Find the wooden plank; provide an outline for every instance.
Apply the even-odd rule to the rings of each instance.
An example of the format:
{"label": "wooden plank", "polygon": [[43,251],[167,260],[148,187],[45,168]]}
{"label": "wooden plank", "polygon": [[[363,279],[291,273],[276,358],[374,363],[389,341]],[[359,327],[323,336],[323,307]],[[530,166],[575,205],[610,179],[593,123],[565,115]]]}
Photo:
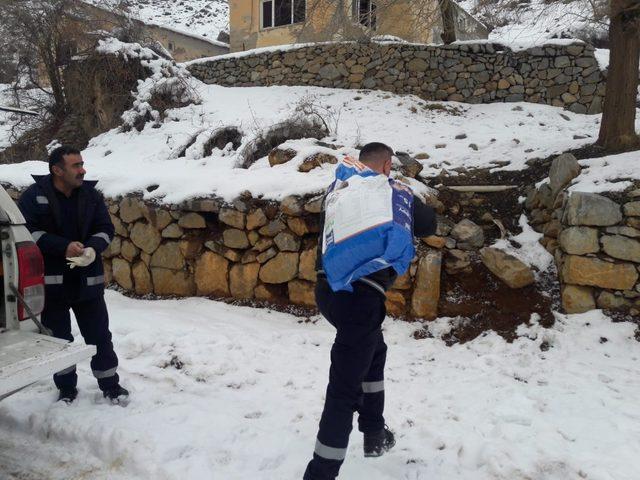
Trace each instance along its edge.
{"label": "wooden plank", "polygon": [[448,189],[460,192],[475,193],[488,193],[501,192],[516,188],[519,186],[513,185],[470,185],[468,186],[446,186]]}

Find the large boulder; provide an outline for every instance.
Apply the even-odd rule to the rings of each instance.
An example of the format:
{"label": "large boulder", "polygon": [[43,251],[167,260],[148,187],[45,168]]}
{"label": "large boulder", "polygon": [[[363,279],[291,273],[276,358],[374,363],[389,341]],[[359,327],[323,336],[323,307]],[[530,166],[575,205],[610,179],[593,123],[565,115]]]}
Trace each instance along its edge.
{"label": "large boulder", "polygon": [[291,252],[281,252],[264,264],[261,268],[259,277],[262,282],[270,284],[276,284],[285,283],[295,278],[298,272],[299,254]]}
{"label": "large boulder", "polygon": [[228,271],[229,261],[225,258],[211,251],[207,251],[201,255],[196,263],[195,274],[195,283],[198,295],[204,295],[229,296]]}
{"label": "large boulder", "polygon": [[626,307],[630,304],[624,297],[620,295],[616,295],[610,292],[606,291],[602,291],[598,296],[596,302],[598,308],[609,310],[616,310],[621,309]]}
{"label": "large boulder", "polygon": [[606,235],[601,239],[604,252],[608,255],[615,258],[640,263],[640,241],[620,235]]}
{"label": "large boulder", "polygon": [[288,293],[290,301],[295,304],[309,306],[315,306],[315,293],[314,295],[315,285],[311,282],[296,279],[289,282],[288,285]]}
{"label": "large boulder", "polygon": [[124,240],[122,243],[120,252],[121,256],[131,263],[139,255],[140,251],[132,242],[128,240]]}
{"label": "large boulder", "polygon": [[568,284],[602,287],[600,288],[619,290],[631,290],[634,286],[638,279],[639,274],[633,264],[627,263],[618,263],[608,262],[595,258],[591,258],[573,255],[568,255],[565,259],[562,268],[562,281]]}
{"label": "large boulder", "polygon": [[632,202],[629,202],[624,205],[624,209],[625,215],[630,216],[640,216],[640,201],[636,201]]}
{"label": "large boulder", "polygon": [[411,301],[411,312],[414,316],[429,319],[436,319],[438,311],[438,304],[440,296],[440,280],[442,260],[442,251],[430,251],[419,260],[415,280],[415,286]]}
{"label": "large boulder", "polygon": [[297,155],[296,151],[292,149],[283,149],[278,147],[271,150],[268,156],[268,160],[271,167],[289,162],[292,159]]}
{"label": "large boulder", "polygon": [[284,214],[292,216],[300,216],[304,211],[304,205],[302,201],[299,197],[295,196],[287,196],[281,201],[280,208]]}
{"label": "large boulder", "polygon": [[335,164],[339,161],[336,157],[330,154],[322,153],[317,153],[309,157],[305,158],[298,168],[299,171],[304,173],[308,172],[317,167],[323,164]]}
{"label": "large boulder", "polygon": [[401,164],[401,172],[406,176],[413,178],[417,178],[423,169],[424,168],[422,164],[408,154],[401,152],[396,152],[396,156]]}
{"label": "large boulder", "polygon": [[566,313],[570,314],[583,313],[596,308],[596,304],[593,295],[592,288],[583,286],[567,285],[562,288],[562,304]]}
{"label": "large boulder", "polygon": [[451,232],[451,236],[457,241],[457,247],[462,250],[470,250],[482,247],[484,243],[484,233],[482,228],[469,219],[464,219],[454,226]]}
{"label": "large boulder", "polygon": [[155,267],[151,271],[154,288],[154,292],[159,295],[166,295],[189,296],[194,295],[196,290],[193,275],[183,270],[178,271]]}
{"label": "large boulder", "polygon": [[206,222],[203,216],[198,213],[192,212],[186,214],[181,216],[178,223],[180,227],[187,229],[202,229],[206,228]]}
{"label": "large boulder", "polygon": [[118,258],[114,258],[112,262],[112,274],[114,279],[120,286],[126,290],[132,290],[133,284],[131,277],[131,271],[130,264],[125,260]]}
{"label": "large boulder", "polygon": [[592,193],[574,192],[569,197],[564,213],[563,222],[569,225],[604,226],[610,226],[618,224],[622,219],[622,214],[620,206],[615,202],[601,195]]}
{"label": "large boulder", "polygon": [[518,259],[496,248],[483,248],[480,252],[481,259],[483,263],[490,271],[511,288],[517,289],[530,285],[535,282],[535,277],[532,271],[528,266]]}
{"label": "large boulder", "polygon": [[150,273],[147,267],[144,262],[138,262],[132,267],[132,272],[133,276],[135,293],[139,295],[145,295],[153,293],[153,286]]}
{"label": "large boulder", "polygon": [[302,279],[307,280],[314,282],[317,280],[316,266],[317,256],[317,247],[313,247],[302,252],[300,256],[299,269],[298,277]]}
{"label": "large boulder", "polygon": [[143,210],[143,214],[148,223],[152,226],[159,231],[161,231],[167,227],[168,225],[172,223],[173,219],[168,211],[162,208],[157,208],[153,206],[146,206]]}
{"label": "large boulder", "polygon": [[471,272],[471,257],[469,253],[462,250],[456,249],[451,249],[446,252],[445,266],[445,270],[447,274],[454,275],[463,272]]}
{"label": "large boulder", "polygon": [[385,304],[386,308],[388,314],[394,316],[399,316],[403,315],[406,311],[406,307],[407,301],[403,293],[399,291],[395,290],[391,290],[387,292]]}
{"label": "large boulder", "polygon": [[154,253],[151,258],[150,265],[152,267],[157,267],[175,270],[180,270],[184,268],[185,262],[183,254],[180,248],[180,243],[175,241],[171,241],[160,246]]}
{"label": "large boulder", "polygon": [[275,237],[279,233],[285,229],[286,229],[286,224],[280,220],[276,219],[264,226],[259,230],[260,235],[271,237]]}
{"label": "large boulder", "polygon": [[280,251],[292,251],[297,252],[300,248],[300,240],[291,232],[287,231],[283,231],[276,236],[274,240],[276,245]]}
{"label": "large boulder", "polygon": [[559,238],[559,243],[564,252],[569,254],[580,255],[591,253],[597,253],[600,249],[598,233],[598,229],[587,227],[571,227],[561,231]]}
{"label": "large boulder", "polygon": [[550,181],[550,185],[552,192],[552,196],[554,197],[575,178],[580,175],[581,168],[575,156],[571,154],[562,154],[554,159],[552,163],[549,175]]}
{"label": "large boulder", "polygon": [[134,226],[131,232],[130,237],[131,241],[139,248],[147,254],[152,254],[159,246],[162,238],[160,233],[150,224],[138,222]]}
{"label": "large boulder", "polygon": [[229,284],[231,296],[235,298],[244,299],[248,299],[253,298],[255,288],[258,282],[258,275],[260,268],[260,263],[248,263],[246,264],[236,264],[231,267],[229,275]]}
{"label": "large boulder", "polygon": [[109,258],[114,257],[119,255],[121,251],[122,241],[121,237],[115,235],[113,239],[107,248],[107,249],[103,251],[102,256],[105,258]]}
{"label": "large boulder", "polygon": [[127,223],[131,223],[136,221],[144,216],[144,212],[146,208],[143,202],[136,198],[128,197],[123,199],[120,203],[119,208],[119,215],[121,220]]}
{"label": "large boulder", "polygon": [[[247,214],[246,219],[246,230],[252,230],[264,226],[269,221],[262,209],[257,209]],[[241,222],[236,222],[234,226],[237,228],[244,228]]]}
{"label": "large boulder", "polygon": [[166,238],[175,239],[181,238],[184,232],[182,228],[176,223],[172,223],[163,229],[161,234],[162,238]]}
{"label": "large boulder", "polygon": [[224,230],[223,235],[223,241],[224,245],[230,248],[244,249],[249,247],[250,243],[246,233],[242,230],[232,228]]}
{"label": "large boulder", "polygon": [[[230,208],[222,208],[219,213],[219,221],[225,224],[238,229],[244,229],[247,222],[247,218],[246,214]],[[254,226],[250,227],[247,224],[247,229],[251,230]]]}

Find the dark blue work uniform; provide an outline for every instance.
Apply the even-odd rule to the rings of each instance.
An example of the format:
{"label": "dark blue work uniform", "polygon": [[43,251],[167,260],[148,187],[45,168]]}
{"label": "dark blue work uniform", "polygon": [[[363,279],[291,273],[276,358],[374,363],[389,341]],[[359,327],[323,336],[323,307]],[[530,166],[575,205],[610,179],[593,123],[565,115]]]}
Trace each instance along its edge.
{"label": "dark blue work uniform", "polygon": [[[97,352],[91,360],[91,367],[101,389],[106,390],[118,385],[119,379],[117,372],[118,360],[113,348],[107,310],[104,298],[104,275],[101,253],[109,246],[114,234],[114,228],[102,196],[95,188],[96,181],[86,181],[68,197],[54,188],[51,175],[33,177],[35,181],[22,195],[17,204],[26,220],[26,224],[43,255],[45,267],[45,306],[42,315],[42,323],[53,332],[55,337],[72,341],[70,314],[70,308],[74,312],[81,333],[86,343],[96,346]],[[71,269],[67,266],[65,255],[68,244],[74,241],[81,242],[84,246],[93,248],[96,253],[96,260],[88,266]],[[76,367],[72,366],[54,375],[55,384],[59,389],[75,387],[77,383]]]}
{"label": "dark blue work uniform", "polygon": [[[354,412],[358,412],[359,430],[366,434],[374,434],[384,429],[384,371],[387,349],[381,328],[386,315],[386,291],[394,284],[397,274],[392,268],[383,269],[361,278],[352,284],[354,292],[340,291],[334,292],[329,285],[322,270],[321,249],[319,244],[317,261],[318,279],[315,292],[316,302],[321,313],[337,330],[335,340],[331,350],[331,364],[324,408],[321,418],[313,458],[308,465],[303,480],[332,480],[336,478],[347,452],[348,441],[352,426]],[[415,237],[425,237],[435,234],[437,225],[435,212],[414,196],[413,220]]]}

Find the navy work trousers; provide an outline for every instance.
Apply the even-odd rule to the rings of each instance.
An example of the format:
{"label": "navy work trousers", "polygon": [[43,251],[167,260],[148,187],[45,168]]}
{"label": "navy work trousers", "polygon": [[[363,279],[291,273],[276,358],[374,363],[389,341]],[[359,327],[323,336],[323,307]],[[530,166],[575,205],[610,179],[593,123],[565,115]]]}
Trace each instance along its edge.
{"label": "navy work trousers", "polygon": [[336,478],[346,455],[354,412],[358,412],[359,430],[364,433],[376,433],[384,429],[384,371],[387,347],[384,341],[381,327],[386,315],[385,300],[381,293],[364,284],[355,282],[353,292],[339,291],[334,293],[324,279],[319,279],[316,289],[316,302],[321,313],[338,330],[331,351],[331,364],[324,408],[321,419],[313,458],[308,465],[303,480],[327,480]]}
{"label": "navy work trousers", "polygon": [[[119,379],[117,372],[118,360],[112,344],[112,337],[109,327],[109,319],[104,297],[101,295],[93,299],[75,302],[67,302],[57,299],[53,301],[46,300],[44,310],[41,317],[43,325],[52,330],[54,337],[73,341],[71,330],[70,308],[74,312],[81,333],[87,345],[95,345],[97,350],[91,361],[91,368],[101,390],[108,389],[118,385]],[[53,375],[54,381],[58,389],[76,387],[77,383],[76,367],[72,366]]]}

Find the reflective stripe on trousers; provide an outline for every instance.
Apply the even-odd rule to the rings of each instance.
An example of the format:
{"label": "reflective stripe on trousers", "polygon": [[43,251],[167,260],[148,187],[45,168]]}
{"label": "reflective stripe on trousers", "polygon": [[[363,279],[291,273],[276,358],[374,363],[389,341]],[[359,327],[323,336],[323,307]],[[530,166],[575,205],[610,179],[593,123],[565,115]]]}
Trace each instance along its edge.
{"label": "reflective stripe on trousers", "polygon": [[336,460],[341,461],[345,459],[347,451],[347,448],[336,448],[327,446],[323,444],[318,440],[316,442],[314,453],[320,457],[329,460]]}
{"label": "reflective stripe on trousers", "polygon": [[115,375],[117,371],[117,367],[116,367],[103,371],[96,370],[92,370],[93,374],[96,379],[102,379],[111,377]]}
{"label": "reflective stripe on trousers", "polygon": [[368,393],[368,394],[381,392],[384,391],[384,380],[380,380],[382,381],[370,382],[364,382],[362,383],[362,387],[363,393]]}
{"label": "reflective stripe on trousers", "polygon": [[93,286],[100,285],[104,283],[104,275],[98,275],[100,276],[91,277],[87,277],[87,286]]}

